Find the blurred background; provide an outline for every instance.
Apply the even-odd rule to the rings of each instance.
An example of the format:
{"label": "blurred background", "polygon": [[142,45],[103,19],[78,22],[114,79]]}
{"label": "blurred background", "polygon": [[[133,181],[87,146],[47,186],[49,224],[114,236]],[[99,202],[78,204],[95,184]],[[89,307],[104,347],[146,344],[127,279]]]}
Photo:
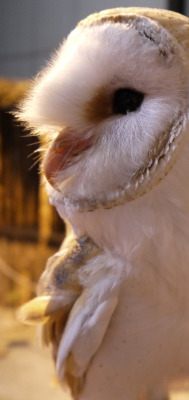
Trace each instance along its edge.
{"label": "blurred background", "polygon": [[[50,374],[51,369],[48,363],[49,358],[37,350],[33,341],[34,331],[27,328],[23,329],[15,320],[15,308],[35,295],[36,284],[41,273],[45,267],[46,259],[57,250],[64,236],[64,223],[59,218],[55,210],[50,206],[43,186],[40,182],[39,166],[36,162],[36,151],[39,145],[38,137],[33,137],[16,122],[11,113],[15,108],[16,104],[26,93],[31,84],[31,80],[46,63],[52,53],[78,22],[89,14],[103,9],[117,7],[141,6],[168,9],[189,15],[189,0],[127,0],[123,1],[113,0],[0,0],[0,151],[0,322],[1,335],[0,354],[0,400],[26,399],[24,388],[28,391],[27,399],[33,398],[33,391],[36,390],[35,399],[51,398],[51,391],[44,392],[44,385],[39,371],[43,369],[43,376]],[[26,361],[29,354],[31,364],[33,359],[32,379],[25,378],[25,370],[29,373]],[[56,391],[56,399],[62,398],[62,394]],[[14,384],[9,385],[12,372]],[[21,383],[22,391],[18,390]],[[21,371],[17,377],[19,367]],[[31,387],[31,393],[27,390]]]}

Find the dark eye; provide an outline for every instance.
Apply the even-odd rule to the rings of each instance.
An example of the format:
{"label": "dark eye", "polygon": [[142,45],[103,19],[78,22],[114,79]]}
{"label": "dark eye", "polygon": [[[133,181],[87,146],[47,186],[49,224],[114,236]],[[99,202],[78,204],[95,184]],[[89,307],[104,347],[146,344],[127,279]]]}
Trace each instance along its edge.
{"label": "dark eye", "polygon": [[112,110],[114,114],[121,114],[125,115],[130,112],[136,111],[140,106],[143,100],[144,96],[144,94],[140,92],[130,89],[129,89],[122,88],[117,90],[114,94],[113,99],[113,105]]}

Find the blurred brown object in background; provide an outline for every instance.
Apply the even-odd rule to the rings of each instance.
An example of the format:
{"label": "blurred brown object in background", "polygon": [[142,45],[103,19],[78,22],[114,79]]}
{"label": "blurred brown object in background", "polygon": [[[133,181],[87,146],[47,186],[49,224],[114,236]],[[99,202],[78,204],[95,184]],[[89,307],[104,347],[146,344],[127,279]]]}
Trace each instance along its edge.
{"label": "blurred brown object in background", "polygon": [[31,84],[31,80],[17,81],[19,80],[10,80],[2,78],[0,78],[0,107],[1,109],[5,109],[12,108],[14,104],[15,104],[24,97],[28,89],[30,88]]}
{"label": "blurred brown object in background", "polygon": [[20,304],[34,296],[35,284],[45,266],[45,262],[50,255],[55,252],[62,240],[64,235],[64,224],[55,211],[49,204],[44,185],[40,183],[39,164],[34,158],[40,159],[37,150],[40,145],[38,137],[33,135],[15,120],[12,113],[18,103],[26,94],[31,84],[30,80],[25,81],[9,80],[0,78],[0,283],[0,304],[7,305],[16,305]]}

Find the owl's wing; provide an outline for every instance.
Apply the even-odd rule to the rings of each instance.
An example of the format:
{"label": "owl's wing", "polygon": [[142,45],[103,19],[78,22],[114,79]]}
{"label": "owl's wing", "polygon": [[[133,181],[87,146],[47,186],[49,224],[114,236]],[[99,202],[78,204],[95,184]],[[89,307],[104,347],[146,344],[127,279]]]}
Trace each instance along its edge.
{"label": "owl's wing", "polygon": [[71,311],[60,341],[57,353],[56,366],[58,375],[60,380],[65,379],[68,383],[71,389],[73,396],[76,397],[82,388],[84,379],[84,376],[92,358],[100,346],[102,342],[112,316],[117,304],[118,298],[116,294],[110,294],[106,299],[99,298],[97,293],[93,292],[93,288],[88,291],[84,291],[75,303]]}
{"label": "owl's wing", "polygon": [[44,343],[48,345],[52,345],[58,375],[61,381],[66,381],[70,387],[74,397],[76,397],[81,389],[84,381],[84,376],[91,359],[98,349],[101,344],[118,301],[119,286],[121,281],[122,267],[122,262],[103,252],[88,238],[82,238],[69,244],[70,247],[58,253],[50,259],[39,283],[39,296],[20,308],[19,318],[22,322],[29,323],[42,323],[42,338]]}

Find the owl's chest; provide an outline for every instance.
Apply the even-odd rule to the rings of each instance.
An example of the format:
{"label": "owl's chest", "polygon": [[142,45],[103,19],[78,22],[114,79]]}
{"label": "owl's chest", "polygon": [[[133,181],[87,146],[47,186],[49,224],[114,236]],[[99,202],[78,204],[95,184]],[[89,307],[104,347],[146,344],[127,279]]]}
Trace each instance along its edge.
{"label": "owl's chest", "polygon": [[[82,399],[92,391],[92,400],[97,400],[101,394],[103,399],[110,400],[115,399],[115,394],[117,394],[121,400],[124,400],[126,394],[130,396],[133,392],[137,395],[142,392],[144,387],[150,387],[154,385],[158,385],[166,379],[174,380],[178,375],[180,378],[181,371],[187,371],[189,359],[188,354],[189,350],[188,341],[189,327],[188,323],[189,313],[189,295],[185,291],[185,298],[175,291],[173,287],[163,282],[164,278],[160,279],[157,283],[148,281],[147,276],[142,276],[136,277],[136,276],[124,281],[121,288],[118,305],[114,313],[102,344],[93,359],[87,374],[86,385]],[[98,382],[97,386],[94,382]]]}
{"label": "owl's chest", "polygon": [[130,278],[136,277],[143,291],[146,287],[151,289],[157,293],[157,301],[163,296],[170,296],[170,302],[172,302],[171,296],[181,296],[181,298],[187,297],[189,281],[189,249],[188,245],[189,239],[189,215],[187,206],[181,210],[173,203],[166,200],[162,200],[162,192],[149,193],[144,199],[140,198],[135,201],[122,206],[115,207],[109,210],[100,210],[90,213],[80,214],[72,222],[73,227],[77,235],[87,235],[101,248],[110,255],[117,256],[124,261],[124,278],[128,283]]}
{"label": "owl's chest", "polygon": [[[188,198],[185,202],[187,207],[180,208],[167,199],[163,200],[161,190],[150,193],[143,197],[127,203],[122,206],[113,207],[111,210],[101,209],[91,212],[73,214],[70,219],[71,224],[77,236],[87,235],[103,250],[119,256],[134,267],[137,264],[144,264],[152,270],[154,265],[157,269],[161,270],[161,264],[166,271],[170,262],[172,265],[170,270],[178,269],[182,269],[186,263],[189,255],[188,247],[189,233],[189,221]],[[186,195],[181,193],[182,198]],[[179,262],[180,268],[176,267]],[[167,265],[166,269],[164,264]]]}
{"label": "owl's chest", "polygon": [[[121,285],[118,304],[111,320],[102,345],[93,359],[87,374],[86,385],[82,399],[92,392],[92,400],[97,400],[101,394],[104,400],[114,400],[117,396],[122,400],[134,393],[137,395],[142,392],[144,387],[157,386],[166,379],[173,380],[177,377],[182,377],[182,372],[187,373],[189,362],[189,347],[188,343],[189,327],[189,294],[188,290],[189,280],[189,252],[187,243],[189,238],[187,225],[182,230],[182,225],[176,227],[160,221],[160,229],[156,231],[153,227],[147,229],[145,234],[138,228],[137,235],[131,227],[129,234],[124,236],[124,231],[120,236],[118,231],[118,241],[112,241],[112,248],[115,243],[125,261],[125,268]],[[94,385],[94,377],[98,384]],[[111,381],[111,385],[106,383]]]}

